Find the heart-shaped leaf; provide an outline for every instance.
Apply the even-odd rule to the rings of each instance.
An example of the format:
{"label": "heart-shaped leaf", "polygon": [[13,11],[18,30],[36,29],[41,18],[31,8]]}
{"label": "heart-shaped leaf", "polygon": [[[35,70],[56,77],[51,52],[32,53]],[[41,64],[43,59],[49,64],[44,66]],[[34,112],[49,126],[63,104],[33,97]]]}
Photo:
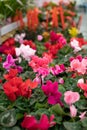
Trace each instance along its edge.
{"label": "heart-shaped leaf", "polygon": [[53,106],[49,109],[52,113],[54,113],[58,115],[66,115],[66,114],[63,110],[61,106],[58,104],[57,104]]}
{"label": "heart-shaped leaf", "polygon": [[82,130],[81,122],[65,122],[63,123],[65,128],[67,129],[65,130]]}
{"label": "heart-shaped leaf", "polygon": [[83,127],[86,127],[87,130],[87,117],[81,120]]}
{"label": "heart-shaped leaf", "polygon": [[0,124],[4,127],[11,127],[15,125],[17,121],[16,119],[15,110],[16,109],[12,109],[7,111],[6,111],[0,114]]}

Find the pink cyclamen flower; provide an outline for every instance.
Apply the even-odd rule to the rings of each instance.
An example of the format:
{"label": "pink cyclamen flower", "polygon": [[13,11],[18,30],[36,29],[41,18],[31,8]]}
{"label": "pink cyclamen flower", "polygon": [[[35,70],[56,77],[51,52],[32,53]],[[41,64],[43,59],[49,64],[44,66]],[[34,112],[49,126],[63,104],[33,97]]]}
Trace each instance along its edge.
{"label": "pink cyclamen flower", "polygon": [[70,116],[72,117],[76,117],[77,114],[77,110],[74,105],[71,105],[70,108]]}
{"label": "pink cyclamen flower", "polygon": [[15,41],[20,42],[18,43],[23,44],[24,40],[23,40],[26,35],[25,33],[21,33],[23,34],[18,35],[20,34],[16,34],[15,37]]}
{"label": "pink cyclamen flower", "polygon": [[70,105],[76,102],[80,99],[80,96],[78,92],[66,91],[64,94],[64,101],[69,105]]}
{"label": "pink cyclamen flower", "polygon": [[30,62],[29,63],[29,64],[32,68],[34,71],[35,72],[37,72],[38,69],[42,67],[43,68],[47,68],[48,70],[49,66],[49,63],[53,61],[52,60],[51,57],[50,57],[46,55],[42,56],[44,57],[33,56]]}
{"label": "pink cyclamen flower", "polygon": [[83,58],[85,59],[82,59],[82,61],[79,61],[79,59],[75,59],[71,61],[70,66],[71,66],[71,70],[76,71],[81,74],[85,74],[87,69],[87,59]]}
{"label": "pink cyclamen flower", "polygon": [[5,68],[8,72],[12,66],[13,67],[18,70],[19,74],[20,73],[24,70],[23,69],[22,67],[15,64],[16,61],[18,61],[18,58],[15,59],[11,56],[13,55],[8,54],[8,55],[5,62],[3,64],[3,68]]}
{"label": "pink cyclamen flower", "polygon": [[42,41],[43,37],[42,35],[38,35],[37,38],[38,41]]}
{"label": "pink cyclamen flower", "polygon": [[64,80],[65,79],[61,78],[57,81],[61,84],[64,84]]}
{"label": "pink cyclamen flower", "polygon": [[61,105],[62,105],[61,98],[62,94],[58,91],[58,83],[56,82],[52,83],[51,81],[47,81],[46,85],[42,85],[42,89],[44,93],[48,98],[48,103],[53,105],[59,103]]}
{"label": "pink cyclamen flower", "polygon": [[55,66],[50,68],[50,70],[53,75],[57,75],[65,71],[65,67],[62,63],[61,65],[55,65]]}
{"label": "pink cyclamen flower", "polygon": [[75,53],[81,50],[81,47],[79,45],[79,41],[78,41],[75,39],[73,39],[70,43],[71,47],[73,48]]}
{"label": "pink cyclamen flower", "polygon": [[87,111],[83,112],[82,112],[79,117],[81,120],[85,118],[87,116],[85,116],[87,112]]}
{"label": "pink cyclamen flower", "polygon": [[21,44],[22,45],[18,48],[15,48],[16,54],[16,56],[20,56],[21,55],[25,60],[30,61],[30,58],[35,55],[36,50],[35,50],[31,48],[30,47],[29,45],[25,45]]}
{"label": "pink cyclamen flower", "polygon": [[43,77],[43,78],[49,75],[49,69],[47,68],[39,67],[37,70],[38,75]]}
{"label": "pink cyclamen flower", "polygon": [[72,70],[75,70],[79,68],[80,66],[80,61],[77,59],[75,59],[71,61],[70,65]]}
{"label": "pink cyclamen flower", "polygon": [[62,34],[59,39],[59,43],[62,43],[64,46],[66,44],[66,40],[63,36]]}
{"label": "pink cyclamen flower", "polygon": [[15,59],[11,56],[13,55],[8,54],[6,60],[3,64],[3,68],[4,68],[9,71],[9,70],[11,67],[15,67],[16,66],[15,61],[18,59]]}
{"label": "pink cyclamen flower", "polygon": [[41,84],[41,79],[38,74],[37,74],[33,81],[38,82],[36,83]]}

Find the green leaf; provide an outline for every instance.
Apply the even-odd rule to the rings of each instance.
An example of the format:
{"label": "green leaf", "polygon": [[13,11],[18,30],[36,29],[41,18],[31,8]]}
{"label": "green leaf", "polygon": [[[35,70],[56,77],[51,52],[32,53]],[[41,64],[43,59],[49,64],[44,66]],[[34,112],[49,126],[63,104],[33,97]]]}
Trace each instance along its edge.
{"label": "green leaf", "polygon": [[0,114],[0,124],[4,127],[11,127],[15,125],[17,121],[16,118],[15,113],[15,109],[11,109],[13,110],[9,110],[4,112]]}
{"label": "green leaf", "polygon": [[6,108],[4,106],[0,105],[0,111],[3,111],[1,112],[6,111]]}
{"label": "green leaf", "polygon": [[4,18],[4,15],[2,14],[0,14],[0,20]]}
{"label": "green leaf", "polygon": [[4,5],[11,10],[12,12],[13,10],[10,5],[6,4]]}
{"label": "green leaf", "polygon": [[23,4],[21,0],[16,0],[22,7],[23,5]]}
{"label": "green leaf", "polygon": [[59,85],[59,91],[63,93],[66,91],[63,85]]}
{"label": "green leaf", "polygon": [[61,106],[58,104],[57,104],[53,106],[49,109],[52,113],[54,113],[58,115],[66,115],[66,114],[63,110]]}
{"label": "green leaf", "polygon": [[57,124],[61,124],[62,122],[62,116],[55,116],[55,120]]}
{"label": "green leaf", "polygon": [[16,119],[18,120],[24,117],[25,116],[21,113],[17,113],[19,114],[16,114]]}
{"label": "green leaf", "polygon": [[82,120],[81,121],[83,127],[86,127],[87,130],[87,117]]}
{"label": "green leaf", "polygon": [[83,99],[80,100],[76,103],[75,103],[77,107],[81,110],[87,110],[87,100]]}
{"label": "green leaf", "polygon": [[0,127],[0,130],[22,130],[17,126],[9,128],[2,127],[4,128]]}
{"label": "green leaf", "polygon": [[17,126],[16,126],[11,129],[12,130],[22,130]]}
{"label": "green leaf", "polygon": [[46,109],[42,108],[42,109],[37,110],[35,114],[38,116],[42,116],[40,115],[45,114],[49,116],[49,112],[48,109]]}
{"label": "green leaf", "polygon": [[63,123],[65,128],[67,129],[65,130],[82,130],[81,122],[65,122]]}

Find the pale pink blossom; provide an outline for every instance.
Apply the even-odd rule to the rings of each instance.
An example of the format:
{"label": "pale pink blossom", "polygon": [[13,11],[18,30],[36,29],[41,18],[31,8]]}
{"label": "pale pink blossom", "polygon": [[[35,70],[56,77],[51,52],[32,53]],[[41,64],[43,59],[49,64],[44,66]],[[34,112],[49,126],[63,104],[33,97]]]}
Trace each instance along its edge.
{"label": "pale pink blossom", "polygon": [[76,117],[77,113],[77,110],[75,106],[73,105],[71,105],[70,108],[70,116],[72,117]]}
{"label": "pale pink blossom", "polygon": [[85,118],[87,116],[85,116],[87,112],[85,111],[86,112],[82,112],[79,117],[81,120]]}
{"label": "pale pink blossom", "polygon": [[80,97],[79,93],[78,92],[66,91],[64,94],[64,101],[69,105],[70,105],[78,101],[79,101]]}
{"label": "pale pink blossom", "polygon": [[73,48],[75,53],[81,50],[81,46],[80,48],[79,43],[76,39],[73,39],[70,43],[71,47]]}
{"label": "pale pink blossom", "polygon": [[30,58],[35,55],[35,52],[37,52],[33,49],[29,47],[31,46],[22,44],[21,45],[20,47],[15,49],[16,53],[16,56],[22,56],[25,60],[30,61]]}
{"label": "pale pink blossom", "polygon": [[82,59],[82,61],[79,61],[79,59],[75,59],[71,61],[70,66],[71,66],[71,70],[76,71],[81,74],[85,74],[87,69],[87,59],[83,58],[85,59]]}
{"label": "pale pink blossom", "polygon": [[38,41],[40,41],[44,38],[43,37],[42,35],[38,35],[37,38]]}
{"label": "pale pink blossom", "polygon": [[79,68],[80,66],[80,61],[77,59],[75,59],[71,61],[70,65],[72,70],[75,70]]}
{"label": "pale pink blossom", "polygon": [[78,80],[78,84],[84,83],[84,79],[82,78]]}
{"label": "pale pink blossom", "polygon": [[87,59],[85,58],[83,58],[81,62],[82,66],[86,67],[87,65]]}
{"label": "pale pink blossom", "polygon": [[64,80],[65,79],[61,78],[57,81],[61,84],[64,84]]}
{"label": "pale pink blossom", "polygon": [[25,39],[26,34],[24,33],[20,34],[21,35],[17,34],[15,36],[15,41],[19,42],[19,43],[23,44],[24,39],[23,41],[24,37]]}
{"label": "pale pink blossom", "polygon": [[41,79],[37,74],[33,81],[38,82],[36,83],[41,84]]}

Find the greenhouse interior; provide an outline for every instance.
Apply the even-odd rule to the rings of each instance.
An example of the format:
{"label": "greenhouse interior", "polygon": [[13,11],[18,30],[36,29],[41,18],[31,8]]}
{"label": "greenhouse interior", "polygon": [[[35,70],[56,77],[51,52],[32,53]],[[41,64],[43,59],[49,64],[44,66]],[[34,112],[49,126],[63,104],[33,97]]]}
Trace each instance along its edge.
{"label": "greenhouse interior", "polygon": [[0,130],[87,130],[87,0],[0,0]]}

